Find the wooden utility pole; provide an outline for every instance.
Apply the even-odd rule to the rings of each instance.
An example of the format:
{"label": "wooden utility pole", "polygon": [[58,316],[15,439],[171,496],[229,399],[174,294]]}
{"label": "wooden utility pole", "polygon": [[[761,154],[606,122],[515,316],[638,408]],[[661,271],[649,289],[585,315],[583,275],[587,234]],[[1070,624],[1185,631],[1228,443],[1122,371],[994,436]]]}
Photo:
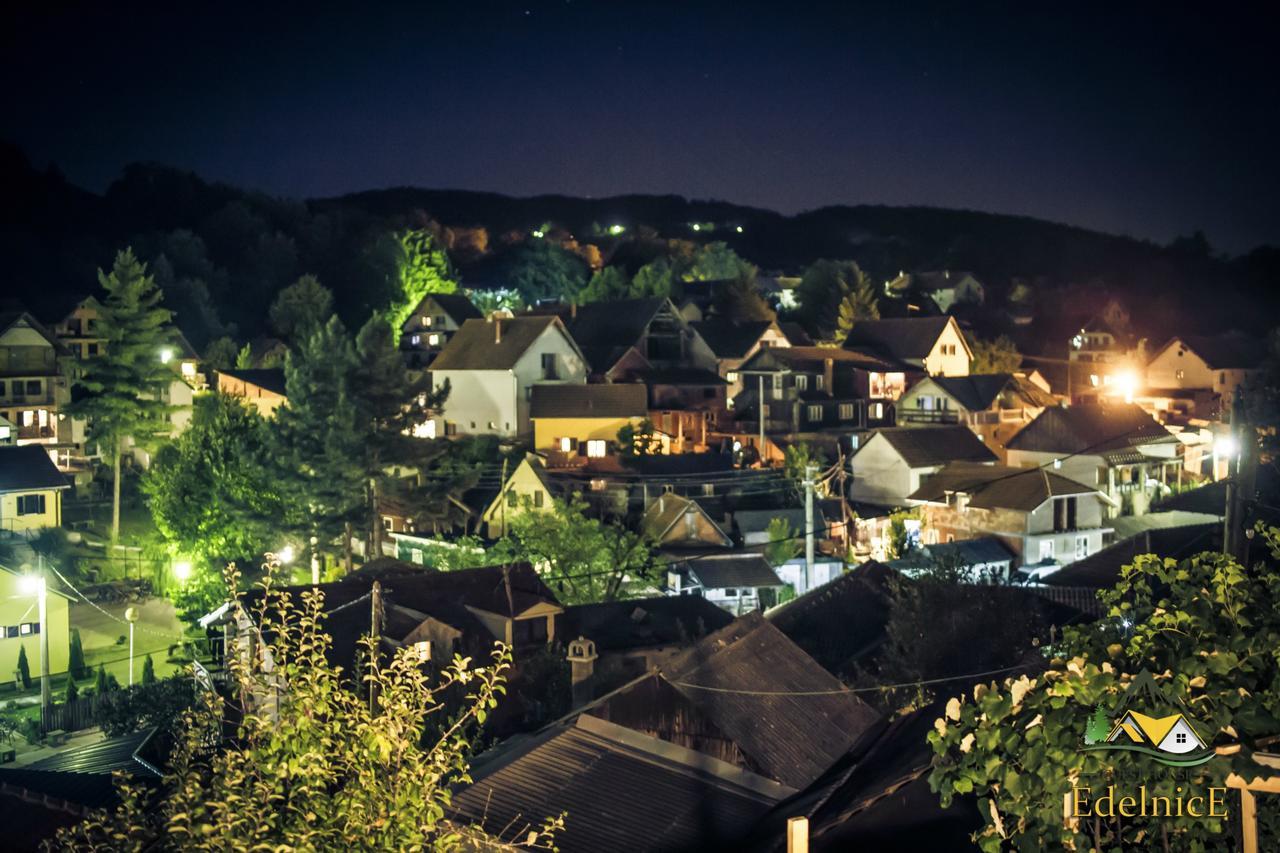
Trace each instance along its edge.
{"label": "wooden utility pole", "polygon": [[[370,668],[371,674],[377,666],[378,657],[380,653],[382,618],[382,592],[380,582],[374,581],[371,588],[371,634],[372,638]],[[376,681],[371,681],[369,693],[369,707],[371,715],[375,712],[376,696]]]}
{"label": "wooden utility pole", "polygon": [[1247,424],[1242,390],[1237,388],[1233,399],[1231,417],[1231,434],[1234,447],[1229,463],[1223,536],[1223,552],[1234,557],[1243,565],[1247,565],[1250,541],[1247,532],[1252,514],[1248,509],[1248,504],[1253,500],[1256,487],[1257,453],[1257,435],[1251,424]]}
{"label": "wooden utility pole", "polygon": [[810,463],[806,466],[804,483],[805,491],[805,561],[804,593],[811,589],[814,572],[815,550],[814,509],[813,505],[815,484],[814,478],[817,470],[816,464]]}

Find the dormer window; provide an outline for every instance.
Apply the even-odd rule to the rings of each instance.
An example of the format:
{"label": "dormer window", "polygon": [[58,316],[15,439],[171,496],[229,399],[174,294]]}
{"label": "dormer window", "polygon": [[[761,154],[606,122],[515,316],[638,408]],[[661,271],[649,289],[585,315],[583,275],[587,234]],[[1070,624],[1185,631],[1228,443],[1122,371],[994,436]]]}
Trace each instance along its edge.
{"label": "dormer window", "polygon": [[424,327],[428,327],[432,326],[432,317],[426,315],[420,316],[421,325]]}

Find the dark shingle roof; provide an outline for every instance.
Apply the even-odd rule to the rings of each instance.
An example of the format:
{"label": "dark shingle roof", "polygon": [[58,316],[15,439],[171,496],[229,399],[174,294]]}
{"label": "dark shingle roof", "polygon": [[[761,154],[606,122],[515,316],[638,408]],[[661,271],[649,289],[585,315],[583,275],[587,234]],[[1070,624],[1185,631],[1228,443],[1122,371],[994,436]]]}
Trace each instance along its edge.
{"label": "dark shingle roof", "polygon": [[565,634],[571,639],[581,635],[594,641],[599,651],[616,651],[692,642],[728,624],[733,618],[729,613],[701,596],[686,595],[682,596],[661,596],[643,599],[570,606],[565,611]]}
{"label": "dark shingle roof", "polygon": [[843,675],[850,675],[856,661],[883,641],[889,610],[888,583],[896,574],[878,562],[868,561],[860,566],[769,612],[768,619],[798,646],[828,670]]}
{"label": "dark shingle roof", "polygon": [[1157,442],[1172,442],[1178,439],[1136,404],[1108,403],[1047,408],[1006,443],[1007,449],[1068,454],[1099,454]]}
{"label": "dark shingle roof", "polygon": [[868,351],[830,347],[807,346],[769,347],[755,354],[740,370],[746,372],[774,370],[776,365],[786,368],[820,369],[827,359],[839,364],[872,371],[904,371],[910,367]]}
{"label": "dark shingle roof", "polygon": [[811,782],[837,759],[878,719],[878,713],[854,694],[842,691],[843,685],[760,614],[752,612],[706,638],[660,670],[666,681],[705,714],[763,775],[796,788]]}
{"label": "dark shingle roof", "polygon": [[688,561],[683,566],[706,588],[717,589],[741,587],[751,588],[768,587],[780,587],[784,585],[763,555],[756,553],[738,553],[709,555]]}
{"label": "dark shingle roof", "polygon": [[508,741],[475,761],[470,772],[475,782],[453,795],[452,808],[468,822],[481,823],[486,830],[505,838],[522,838],[530,828],[539,828],[545,820],[567,812],[564,830],[555,835],[555,846],[566,853],[593,853],[612,850],[655,851],[731,849],[739,844],[756,817],[784,795],[785,789],[705,755],[584,714],[572,722],[555,725],[533,737]]}
{"label": "dark shingle roof", "polygon": [[693,367],[672,367],[668,368],[655,368],[638,371],[638,376],[648,385],[722,386],[727,385],[727,381],[711,370]]}
{"label": "dark shingle roof", "polygon": [[1109,588],[1116,584],[1123,566],[1131,564],[1138,555],[1153,554],[1180,560],[1200,552],[1217,550],[1221,542],[1222,524],[1214,523],[1179,527],[1152,529],[1119,541],[1068,565],[1056,572],[1043,578],[1040,582],[1051,586],[1088,587],[1096,589]]}
{"label": "dark shingle roof", "polygon": [[[504,370],[512,368],[545,330],[552,326],[562,326],[558,318],[551,316],[522,316],[488,320],[469,319],[453,335],[431,365],[431,370]],[[501,324],[500,339],[497,328]]]}
{"label": "dark shingle roof", "polygon": [[1030,512],[1052,497],[1061,496],[1097,494],[1095,489],[1044,468],[1026,468],[958,462],[948,464],[908,497],[916,501],[943,502],[948,493],[963,492],[969,496],[969,505],[976,508],[993,509],[1008,509]]}
{"label": "dark shingle roof", "polygon": [[433,300],[456,324],[460,325],[470,319],[484,319],[484,315],[471,301],[468,297],[460,293],[446,294],[438,293],[425,296],[423,301]]}
{"label": "dark shingle roof", "polygon": [[643,417],[648,409],[647,390],[643,384],[620,383],[578,385],[562,384],[533,386],[530,407],[530,418],[610,418]]}
{"label": "dark shingle roof", "polygon": [[868,320],[856,322],[844,345],[851,348],[869,348],[898,359],[924,359],[928,354],[952,318],[945,316],[932,317]]}
{"label": "dark shingle roof", "polygon": [[1031,382],[1009,373],[993,374],[972,374],[961,377],[931,377],[931,381],[970,411],[980,411],[990,409],[1002,393],[1007,389],[1022,398],[1026,405],[1042,407],[1053,405],[1055,401],[1052,396]]}
{"label": "dark shingle roof", "polygon": [[285,372],[283,368],[259,368],[253,369],[220,370],[217,372],[254,385],[281,396],[286,396],[286,385]]}
{"label": "dark shingle roof", "polygon": [[781,329],[788,340],[793,346],[813,346],[815,342],[799,323],[791,321],[785,321],[778,323]]}
{"label": "dark shingle roof", "polygon": [[628,347],[633,345],[639,340],[654,317],[669,301],[664,297],[645,298],[591,303],[578,307],[576,316],[570,326],[570,333],[581,347],[603,348]]}
{"label": "dark shingle roof", "polygon": [[1209,367],[1215,370],[1256,368],[1267,356],[1267,347],[1264,341],[1249,337],[1240,332],[1232,332],[1215,336],[1180,336],[1177,340],[1181,340],[1189,349],[1202,358]]}
{"label": "dark shingle roof", "polygon": [[941,543],[926,546],[927,550],[937,561],[962,566],[968,566],[1011,561],[1015,555],[999,538],[991,536]]}
{"label": "dark shingle roof", "polygon": [[[785,508],[783,509],[755,510],[738,510],[733,513],[733,520],[740,534],[759,533],[766,532],[771,521],[776,518],[781,518],[787,521],[793,532],[801,533],[805,532],[805,514],[803,508]],[[815,502],[813,517],[815,530],[824,535],[826,528],[826,519],[821,507]]]}
{"label": "dark shingle roof", "polygon": [[60,489],[69,487],[68,479],[59,471],[50,459],[47,449],[41,445],[16,446],[0,447],[0,492],[20,491],[40,489]]}
{"label": "dark shingle roof", "polygon": [[876,431],[899,453],[911,468],[939,466],[954,461],[983,462],[995,462],[998,458],[967,426],[905,427],[888,428]]}
{"label": "dark shingle roof", "polygon": [[762,321],[738,323],[717,319],[691,323],[693,327],[702,337],[716,356],[721,359],[732,358],[743,358],[773,324],[771,321]]}
{"label": "dark shingle roof", "polygon": [[158,780],[161,775],[158,769],[161,759],[154,753],[153,742],[157,730],[153,728],[126,735],[105,739],[90,745],[66,750],[23,767],[0,767],[0,783],[87,808],[103,808],[118,802],[112,773],[121,770],[135,779]]}

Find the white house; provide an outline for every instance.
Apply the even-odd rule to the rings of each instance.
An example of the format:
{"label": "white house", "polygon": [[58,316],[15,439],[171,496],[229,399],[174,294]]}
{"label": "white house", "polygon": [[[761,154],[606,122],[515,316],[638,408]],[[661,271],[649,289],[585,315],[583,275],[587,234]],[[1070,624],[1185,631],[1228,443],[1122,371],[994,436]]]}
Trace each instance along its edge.
{"label": "white house", "polygon": [[867,350],[924,369],[930,376],[968,376],[972,352],[956,320],[949,316],[936,316],[858,321],[846,339],[844,346],[850,349]]}
{"label": "white house", "polygon": [[884,506],[905,506],[907,497],[917,490],[931,476],[952,460],[991,464],[997,461],[996,455],[965,425],[908,428],[904,427],[883,429],[876,432],[861,447],[851,460],[852,478],[850,496],[853,501]]}
{"label": "white house", "polygon": [[1257,371],[1266,355],[1265,343],[1237,333],[1231,333],[1212,337],[1194,336],[1175,336],[1156,351],[1146,366],[1145,384],[1150,389],[1208,389],[1222,398],[1221,412],[1229,412],[1234,393]]}
{"label": "white house", "polygon": [[783,582],[761,554],[747,552],[708,555],[674,563],[668,569],[668,595],[701,595],[713,603],[737,615],[761,609],[760,590],[782,588]]}
{"label": "white house", "polygon": [[426,435],[489,434],[507,438],[528,437],[532,433],[529,411],[533,385],[551,383],[585,384],[587,361],[559,318],[552,315],[467,320],[430,365],[433,386],[438,389],[448,382],[450,391],[444,405],[443,418],[431,421]]}

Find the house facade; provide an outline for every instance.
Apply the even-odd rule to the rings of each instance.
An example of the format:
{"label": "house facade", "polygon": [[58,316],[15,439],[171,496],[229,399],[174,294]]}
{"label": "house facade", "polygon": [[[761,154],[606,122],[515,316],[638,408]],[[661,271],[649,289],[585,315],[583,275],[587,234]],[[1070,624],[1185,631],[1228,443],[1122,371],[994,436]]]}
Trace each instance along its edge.
{"label": "house facade", "polygon": [[18,534],[28,536],[46,528],[60,527],[62,521],[61,495],[70,485],[69,480],[54,465],[47,450],[39,445],[0,446],[0,535]]}
{"label": "house facade", "polygon": [[[37,592],[20,574],[0,566],[0,683],[10,685],[17,680],[18,659],[24,649],[30,674],[35,681],[39,679],[41,647],[41,625],[39,621],[37,603]],[[46,623],[44,627],[49,639],[49,672],[56,674],[67,672],[69,658],[69,600],[64,594],[47,586],[46,599]]]}
{"label": "house facade", "polygon": [[283,368],[259,368],[240,370],[220,370],[215,372],[216,386],[219,392],[244,399],[247,403],[255,407],[263,417],[271,417],[276,409],[287,402],[285,379]]}
{"label": "house facade", "polygon": [[462,293],[447,294],[429,294],[425,295],[401,327],[400,345],[410,368],[427,368],[435,357],[444,349],[452,335],[456,333],[467,320],[483,320],[485,315]]}
{"label": "house facade", "polygon": [[926,377],[911,387],[898,402],[897,423],[902,426],[918,426],[936,424],[962,424],[969,427],[993,452],[1002,457],[1008,440],[1049,406],[1056,404],[1056,399],[1037,385],[1019,375],[1005,373],[957,377]]}
{"label": "house facade", "polygon": [[614,384],[558,385],[534,385],[530,401],[530,419],[533,425],[534,448],[541,452],[554,452],[564,457],[600,458],[617,452],[618,431],[627,426],[637,426],[646,418],[648,410],[648,394],[645,385],[636,383]]}
{"label": "house facade", "polygon": [[910,495],[947,464],[956,460],[993,465],[998,459],[967,427],[956,425],[907,428],[901,427],[878,430],[861,446],[851,459],[850,497],[853,502],[884,506],[905,506]]}
{"label": "house facade", "polygon": [[667,571],[667,591],[670,596],[699,595],[735,616],[762,609],[762,592],[769,591],[774,593],[785,585],[783,581],[760,553],[742,552],[701,556],[671,565]]}
{"label": "house facade", "polygon": [[431,364],[432,386],[439,390],[447,383],[450,389],[441,417],[433,420],[435,436],[459,434],[488,434],[510,439],[532,436],[532,425],[529,417],[533,386],[541,384],[584,384],[587,376],[587,362],[558,316],[530,316],[466,321]]}
{"label": "house facade", "polygon": [[741,323],[734,323],[726,320],[717,319],[695,322],[693,326],[714,353],[717,361],[716,371],[727,382],[726,399],[733,399],[744,389],[739,369],[761,349],[772,347],[789,347],[791,343],[776,320]]}
{"label": "house facade", "polygon": [[1156,350],[1146,365],[1145,376],[1146,393],[1151,393],[1150,389],[1206,390],[1219,397],[1218,416],[1229,413],[1235,393],[1257,372],[1266,356],[1266,344],[1237,333],[1213,337],[1199,336],[1176,336]]}
{"label": "house facade", "polygon": [[37,444],[42,446],[64,471],[83,450],[84,422],[64,417],[62,410],[70,400],[68,381],[60,363],[71,357],[53,334],[28,313],[20,311],[0,314],[0,415],[16,427],[15,444]]}
{"label": "house facade", "polygon": [[508,532],[510,523],[521,513],[526,511],[549,512],[553,510],[553,487],[541,457],[535,454],[527,454],[511,473],[497,495],[484,511],[481,518],[487,536],[492,539],[502,538]]}
{"label": "house facade", "polygon": [[664,297],[654,297],[593,303],[577,308],[572,317],[569,329],[589,364],[591,374],[596,380],[619,381],[633,378],[634,371],[646,369],[693,368],[716,372],[717,356],[670,300]]}
{"label": "house facade", "polygon": [[866,351],[910,365],[932,376],[965,376],[969,374],[972,352],[956,320],[949,316],[866,320],[855,323],[844,344],[845,348]]}

